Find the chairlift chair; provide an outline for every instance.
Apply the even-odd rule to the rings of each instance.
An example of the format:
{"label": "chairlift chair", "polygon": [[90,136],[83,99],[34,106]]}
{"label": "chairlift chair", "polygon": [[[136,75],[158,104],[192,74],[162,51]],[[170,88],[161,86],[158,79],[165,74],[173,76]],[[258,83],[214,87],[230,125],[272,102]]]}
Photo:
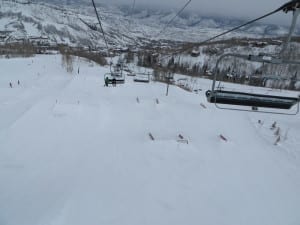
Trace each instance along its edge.
{"label": "chairlift chair", "polygon": [[149,83],[150,81],[150,74],[148,73],[149,74],[145,73],[136,73],[136,75],[134,79],[134,82],[136,82]]}
{"label": "chairlift chair", "polygon": [[125,83],[125,79],[123,71],[124,65],[123,67],[123,63],[119,58],[119,60],[114,67],[112,61],[110,64],[110,72],[105,74],[104,75],[104,81],[107,77],[108,79],[108,83],[111,84],[112,84],[114,80],[116,83],[117,84],[123,84]]}
{"label": "chairlift chair", "polygon": [[128,71],[127,74],[127,76],[134,76],[132,77],[136,76],[136,73],[133,71]]}
{"label": "chairlift chair", "polygon": [[[275,64],[280,65],[280,64],[291,65],[300,65],[300,61],[295,61],[273,56],[269,54],[249,55],[238,54],[232,53],[227,53],[220,56],[216,63],[214,71],[214,76],[213,81],[212,88],[206,92],[206,95],[208,102],[213,103],[218,107],[216,108],[225,109],[243,111],[247,111],[268,113],[279,114],[294,115],[299,112],[299,107],[300,95],[296,97],[290,97],[282,96],[270,95],[255,93],[251,93],[231,91],[223,90],[216,88],[217,76],[219,70],[218,67],[220,63],[224,58],[228,57],[232,57],[241,59],[252,62]],[[293,32],[294,31],[297,18],[300,13],[299,3],[298,5],[297,3],[293,9],[293,18],[292,23],[289,34],[286,41],[283,45],[280,56],[285,51],[290,40]],[[295,105],[297,105],[296,111],[292,113],[290,109]],[[235,106],[248,106],[252,108],[238,108]],[[218,104],[231,105],[231,107],[225,107]],[[259,108],[268,108],[261,110]],[[275,109],[275,111],[269,109]],[[281,110],[289,110],[287,111],[283,111]]]}
{"label": "chairlift chair", "polygon": [[108,83],[111,84],[112,84],[114,79],[115,79],[117,85],[118,84],[124,84],[125,82],[125,81],[124,77],[116,76],[112,73],[108,73],[104,74],[104,81],[107,77],[108,79]]}
{"label": "chairlift chair", "polygon": [[[218,67],[220,63],[224,58],[229,57],[233,57],[242,59],[253,62],[267,63],[280,64],[295,64],[300,65],[300,61],[294,61],[269,57],[267,58],[263,55],[254,56],[252,55],[244,55],[232,53],[228,53],[221,56],[218,60],[216,64],[212,89],[206,92],[206,96],[209,103],[215,103],[218,108],[224,109],[228,109],[244,111],[251,111],[268,113],[281,114],[297,114],[299,111],[299,104],[300,96],[296,97],[288,97],[284,96],[270,95],[255,93],[250,93],[238,91],[229,91],[216,87],[216,83]],[[262,110],[258,110],[259,108],[263,108],[282,109],[287,110],[291,109],[294,105],[298,105],[297,106],[296,112],[292,113],[271,111]],[[238,106],[247,106],[251,107],[250,109],[227,107],[220,106],[219,104],[231,105]]]}

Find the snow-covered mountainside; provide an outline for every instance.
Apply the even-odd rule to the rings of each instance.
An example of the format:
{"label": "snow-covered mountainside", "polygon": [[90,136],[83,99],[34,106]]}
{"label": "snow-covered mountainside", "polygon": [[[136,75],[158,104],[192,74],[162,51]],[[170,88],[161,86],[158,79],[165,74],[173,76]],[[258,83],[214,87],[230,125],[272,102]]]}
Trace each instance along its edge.
{"label": "snow-covered mountainside", "polygon": [[[99,29],[93,9],[90,4],[79,2],[68,5],[46,3],[27,1],[16,1],[0,0],[0,42],[13,42],[33,38],[38,39],[39,37],[42,41],[56,44],[61,43],[76,46],[86,46],[99,47],[104,46],[104,41]],[[157,40],[162,39],[175,41],[192,42],[200,41],[206,38],[242,23],[242,21],[225,19],[221,19],[204,17],[195,13],[184,13],[174,20],[174,21],[163,33],[159,34],[164,25],[175,15],[176,11],[168,11],[148,9],[135,9],[131,15],[131,7],[111,6],[99,4],[98,9],[102,19],[104,29],[107,34],[109,45],[113,48],[140,44],[142,45],[151,43],[151,40]],[[281,26],[273,25],[255,24],[237,33],[233,33],[232,36],[239,36],[256,37],[270,35],[282,35],[286,33],[286,28]],[[96,27],[97,31],[93,30]]]}
{"label": "snow-covered mountainside", "polygon": [[[25,4],[7,1],[1,1],[0,16],[0,31],[3,41],[8,42],[21,40],[31,38],[38,38],[40,37],[48,39],[49,43],[55,44],[60,43],[76,46],[104,46],[104,43],[102,35],[99,31],[94,31],[89,28],[89,26],[94,26],[96,22],[93,9],[91,8],[81,8],[73,9],[54,5],[37,3]],[[123,28],[118,21],[122,21],[124,19],[119,16],[108,11],[103,12],[104,21],[103,25],[108,36],[109,44],[113,46],[124,43],[131,44],[135,43],[137,37],[133,35],[128,38],[126,34],[126,27],[128,27],[128,21],[123,21]]]}
{"label": "snow-covered mountainside", "polygon": [[[189,83],[198,90],[198,94],[185,91],[177,86],[169,87],[169,96],[165,96],[166,85],[161,83],[134,83],[131,77],[126,76],[125,84],[115,87],[104,87],[103,75],[109,71],[109,67],[101,67],[81,59],[73,59],[74,70],[70,75],[61,65],[61,55],[27,58],[0,59],[0,67],[3,72],[0,77],[0,225],[92,225],[103,224],[126,225],[154,224],[227,225],[237,224],[248,225],[295,225],[300,223],[300,142],[299,135],[300,129],[299,116],[268,115],[218,110],[206,102],[205,93],[212,81],[200,79],[181,81]],[[267,89],[243,86],[230,85],[229,88],[245,88],[257,92],[275,94],[278,92]],[[295,95],[295,92],[281,91],[281,95]]]}

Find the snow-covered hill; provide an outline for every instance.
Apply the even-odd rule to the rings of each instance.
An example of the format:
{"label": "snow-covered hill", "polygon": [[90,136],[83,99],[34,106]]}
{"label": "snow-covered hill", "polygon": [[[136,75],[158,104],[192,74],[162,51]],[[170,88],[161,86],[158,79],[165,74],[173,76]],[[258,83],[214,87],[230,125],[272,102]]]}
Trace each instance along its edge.
{"label": "snow-covered hill", "polygon": [[[109,71],[109,67],[100,67],[80,59],[74,59],[74,73],[68,73],[61,66],[61,55],[28,58],[0,59],[0,66],[5,73],[1,73],[0,80],[0,225],[67,225],[99,224],[132,225],[147,224],[164,225],[168,224],[247,225],[292,225],[300,223],[300,142],[299,135],[300,129],[299,116],[281,116],[225,111],[219,110],[206,102],[204,92],[212,83],[208,80],[196,79],[192,82],[195,89],[203,89],[198,94],[187,92],[175,86],[170,86],[168,98],[165,94],[165,84],[152,82],[148,84],[134,83],[130,77],[126,77],[126,83],[115,88],[103,86],[103,75]],[[276,130],[269,129],[276,121]],[[279,135],[281,138],[278,144],[274,145]],[[149,132],[154,137],[154,141],[149,138]],[[180,135],[189,142],[181,141]],[[279,126],[278,135],[273,135]],[[254,91],[262,90],[251,87]],[[220,134],[228,140],[221,139]]]}
{"label": "snow-covered hill", "polygon": [[[104,46],[104,43],[102,35],[99,31],[94,31],[89,28],[88,25],[94,26],[96,22],[96,19],[92,8],[77,8],[73,9],[49,4],[39,3],[23,4],[15,2],[5,1],[1,1],[0,16],[0,31],[3,37],[4,41],[8,42],[17,41],[34,37],[44,37],[48,38],[49,42],[55,44],[59,43],[66,44],[73,46],[89,46],[93,47],[98,46]],[[123,19],[119,16],[110,12],[105,11],[103,15],[104,19],[104,28],[108,35],[109,43],[112,47],[119,45],[131,44],[135,43],[136,36],[127,37],[125,30],[127,29],[121,26],[119,22]],[[128,21],[123,21],[123,25],[127,25]],[[108,20],[110,24],[106,24]],[[118,27],[114,25],[118,23]]]}
{"label": "snow-covered hill", "polygon": [[[88,27],[98,27],[94,12],[91,5],[80,1],[69,5],[50,3],[52,2],[44,3],[40,2],[14,1],[0,0],[0,42],[10,42],[39,37],[46,37],[50,43],[61,43],[76,46],[81,46],[104,47],[103,37],[99,31],[94,31]],[[175,15],[176,11],[170,11],[136,8],[131,15],[131,9],[127,6],[110,6],[99,4],[98,7],[103,23],[104,29],[107,34],[110,46],[113,48],[141,44],[142,45],[148,44],[155,40],[165,39],[166,40],[188,42],[198,42],[206,38],[242,23],[243,21],[220,18],[208,17],[204,17],[195,13],[185,13],[179,16],[164,32],[160,34],[161,30],[168,21]],[[287,28],[275,25],[256,24],[237,33],[231,34],[236,37],[238,36],[257,37],[271,35],[276,36],[286,34]]]}

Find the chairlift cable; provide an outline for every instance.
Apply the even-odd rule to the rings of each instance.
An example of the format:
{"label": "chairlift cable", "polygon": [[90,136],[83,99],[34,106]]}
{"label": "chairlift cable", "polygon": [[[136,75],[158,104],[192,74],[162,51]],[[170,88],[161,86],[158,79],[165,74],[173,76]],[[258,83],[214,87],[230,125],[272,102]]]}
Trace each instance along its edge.
{"label": "chairlift cable", "polygon": [[168,26],[169,25],[173,22],[175,18],[179,16],[182,11],[190,4],[191,0],[188,0],[188,2],[186,2],[186,4],[178,11],[174,17],[172,17],[172,19],[168,22],[167,23],[163,28],[156,36],[158,36],[162,34],[166,29]]}
{"label": "chairlift cable", "polygon": [[[129,29],[128,29],[132,34],[131,26],[132,28],[133,15],[136,4],[136,0],[133,0],[133,2],[131,8],[130,14],[127,16],[130,16],[129,25]],[[137,46],[142,46],[136,41],[133,37],[133,40]]]}
{"label": "chairlift cable", "polygon": [[[220,37],[230,33],[239,29],[246,26],[256,22],[272,15],[280,11],[284,11],[286,13],[290,11],[294,11],[298,8],[300,7],[300,0],[292,0],[278,8],[266,14],[255,19],[249,21],[243,24],[233,28],[229,30],[217,35],[203,41],[199,43],[194,44],[185,48],[183,48],[178,51],[173,53],[171,56],[182,53],[190,49],[195,47],[196,45],[199,46],[207,43]],[[169,55],[165,57],[169,57],[170,55]]]}
{"label": "chairlift cable", "polygon": [[105,43],[107,49],[108,55],[109,53],[109,49],[108,44],[105,33],[103,29],[101,21],[96,7],[94,0],[92,0],[93,8],[94,6],[95,13],[97,17],[98,22],[100,26],[101,32],[102,32]]}

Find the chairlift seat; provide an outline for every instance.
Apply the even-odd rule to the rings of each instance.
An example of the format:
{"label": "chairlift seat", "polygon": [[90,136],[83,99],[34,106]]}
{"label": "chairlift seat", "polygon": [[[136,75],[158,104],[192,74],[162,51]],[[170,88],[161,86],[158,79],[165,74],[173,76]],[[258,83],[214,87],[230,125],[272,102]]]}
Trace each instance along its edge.
{"label": "chairlift seat", "polygon": [[136,76],[136,74],[135,73],[130,71],[130,72],[127,73],[127,76]]}
{"label": "chairlift seat", "polygon": [[[124,84],[125,82],[125,80],[123,79],[116,79],[116,84]],[[109,79],[108,82],[110,84],[114,83],[113,82],[113,79]]]}
{"label": "chairlift seat", "polygon": [[268,95],[237,92],[218,90],[214,90],[216,91],[207,91],[206,94],[208,102],[212,103],[225,104],[244,106],[259,107],[271,108],[282,109],[290,109],[291,107],[299,102],[299,98],[291,97],[280,96]]}
{"label": "chairlift seat", "polygon": [[122,77],[123,76],[121,72],[119,71],[115,71],[111,73],[111,76],[116,77]]}
{"label": "chairlift seat", "polygon": [[116,80],[116,84],[123,84],[125,83],[125,79],[124,77],[116,76],[114,75],[116,74],[108,74],[104,77],[108,77],[108,83],[111,84],[113,83],[113,79],[114,79]]}
{"label": "chairlift seat", "polygon": [[134,79],[134,82],[149,83],[151,81],[144,79],[140,79],[136,78],[138,79]]}
{"label": "chairlift seat", "polygon": [[136,82],[149,83],[150,81],[150,75],[148,74],[136,74],[135,79],[134,77],[134,82]]}

